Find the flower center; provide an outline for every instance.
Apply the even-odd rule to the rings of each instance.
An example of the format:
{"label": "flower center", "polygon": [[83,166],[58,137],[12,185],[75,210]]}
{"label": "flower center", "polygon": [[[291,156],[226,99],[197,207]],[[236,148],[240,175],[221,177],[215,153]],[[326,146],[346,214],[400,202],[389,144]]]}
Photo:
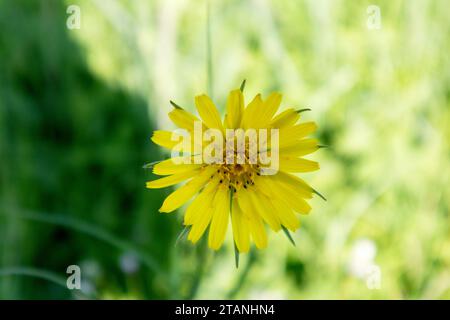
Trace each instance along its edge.
{"label": "flower center", "polygon": [[242,188],[246,188],[251,185],[254,185],[255,176],[260,175],[259,171],[260,169],[259,164],[249,164],[223,164],[218,168],[217,173],[219,176],[219,183],[227,185],[230,190],[236,191]]}

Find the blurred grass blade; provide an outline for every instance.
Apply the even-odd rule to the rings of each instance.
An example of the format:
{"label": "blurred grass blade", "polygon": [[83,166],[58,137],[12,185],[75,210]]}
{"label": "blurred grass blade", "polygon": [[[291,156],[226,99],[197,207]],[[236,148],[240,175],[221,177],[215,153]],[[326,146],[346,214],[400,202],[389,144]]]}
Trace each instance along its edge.
{"label": "blurred grass blade", "polygon": [[27,276],[35,278],[43,279],[63,287],[68,290],[74,295],[74,293],[80,294],[85,298],[89,298],[82,291],[78,290],[74,291],[68,289],[66,279],[65,277],[61,276],[54,272],[37,268],[24,266],[14,266],[10,267],[0,268],[0,277],[3,277],[16,275],[23,276]]}
{"label": "blurred grass blade", "polygon": [[[162,277],[166,277],[165,273],[154,259],[145,253],[138,249],[132,244],[96,226],[69,216],[60,214],[50,214],[25,210],[18,208],[13,208],[14,215],[6,213],[2,213],[2,214],[21,218],[66,227],[91,236],[97,239],[105,242],[123,251],[134,252],[141,262],[160,276]],[[3,208],[3,212],[8,212],[7,208]]]}
{"label": "blurred grass blade", "polygon": [[16,266],[14,267],[10,267],[0,268],[0,276],[20,275],[24,275],[43,279],[52,282],[61,286],[67,289],[66,280],[65,278],[53,272],[46,270],[39,269],[31,267]]}
{"label": "blurred grass blade", "polygon": [[175,242],[175,246],[177,246],[180,241],[184,240],[185,237],[189,231],[191,226],[185,226],[178,236]]}

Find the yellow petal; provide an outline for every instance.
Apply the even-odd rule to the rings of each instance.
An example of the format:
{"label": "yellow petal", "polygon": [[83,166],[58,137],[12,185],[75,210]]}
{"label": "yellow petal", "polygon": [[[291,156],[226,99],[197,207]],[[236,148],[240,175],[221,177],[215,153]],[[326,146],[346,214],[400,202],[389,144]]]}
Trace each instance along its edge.
{"label": "yellow petal", "polygon": [[281,149],[280,152],[284,155],[293,156],[297,156],[297,157],[306,155],[310,154],[314,152],[319,149],[318,141],[315,139],[303,139],[301,140],[300,140],[295,144]]}
{"label": "yellow petal", "polygon": [[274,128],[281,128],[294,125],[299,119],[300,115],[295,109],[291,108],[290,108],[277,115],[271,122],[271,126]]}
{"label": "yellow petal", "polygon": [[231,211],[232,222],[233,236],[236,246],[241,253],[245,253],[249,251],[250,243],[250,234],[249,228],[250,220],[244,214],[238,204],[237,200],[234,198]]}
{"label": "yellow petal", "polygon": [[189,206],[186,211],[184,218],[184,225],[191,225],[195,223],[200,219],[200,214],[204,211],[205,207],[209,205],[208,199],[210,198],[212,193],[214,193],[217,186],[219,182],[219,178],[215,178],[209,182],[201,192],[194,200]]}
{"label": "yellow petal", "polygon": [[[197,150],[202,150],[202,141],[197,141],[194,138],[193,133],[186,131],[188,135],[186,136],[182,133],[174,131],[157,130],[156,132],[155,130],[151,139],[154,143],[159,145],[168,149],[172,149],[177,151],[180,153],[184,152],[189,153],[193,153],[191,152]],[[190,139],[190,144],[188,143],[185,149],[185,143],[189,142],[182,139]]]}
{"label": "yellow petal", "polygon": [[295,194],[295,198],[299,198],[312,199],[312,191],[301,188],[301,186],[297,187],[293,187],[290,185],[285,185],[284,182],[279,179],[279,175],[283,172],[279,172],[275,175],[271,176],[264,176],[256,177],[254,181],[259,190],[265,194],[270,198],[275,197],[280,188],[287,189],[293,194]]}
{"label": "yellow petal", "polygon": [[172,134],[174,134],[170,131],[161,130],[157,130],[153,132],[153,134],[151,140],[156,144],[166,148],[171,149],[176,145],[180,142],[176,140],[172,140]]}
{"label": "yellow petal", "polygon": [[295,193],[290,192],[288,189],[281,189],[280,187],[280,192],[277,193],[277,198],[284,202],[286,204],[293,209],[293,210],[302,214],[307,214],[311,211],[311,206],[303,199],[299,197],[295,198]]}
{"label": "yellow petal", "polygon": [[263,102],[260,95],[257,95],[244,111],[243,123],[242,126],[246,129],[252,129],[263,128],[268,127],[271,121],[273,116],[278,109],[281,101],[281,94],[277,93],[272,93],[267,99],[267,100]]}
{"label": "yellow petal", "polygon": [[285,128],[280,129],[279,134],[280,140],[279,147],[281,148],[295,144],[301,139],[308,135],[312,133],[317,129],[317,125],[313,122],[306,122],[304,123],[298,124],[294,126],[289,126]]}
{"label": "yellow petal", "polygon": [[319,169],[319,164],[318,162],[296,157],[295,157],[284,156],[280,157],[279,165],[279,169],[282,171],[293,172],[308,172],[315,171]]}
{"label": "yellow petal", "polygon": [[203,199],[205,203],[204,206],[199,207],[198,212],[198,218],[192,226],[188,236],[188,240],[195,244],[201,237],[205,231],[210,222],[212,217],[213,211],[212,203],[216,192],[215,193],[215,189],[213,192],[207,193],[204,199]]}
{"label": "yellow petal", "polygon": [[255,128],[257,127],[253,123],[261,109],[263,102],[260,94],[259,94],[254,97],[254,98],[248,105],[244,111],[244,114],[242,120],[241,127],[245,129],[251,128]]}
{"label": "yellow petal", "polygon": [[277,176],[278,174],[274,176],[260,177],[255,179],[255,183],[261,191],[265,193],[271,198],[276,198],[282,201],[290,207],[295,211],[304,214],[310,213],[311,208],[307,202],[303,199],[303,195],[304,191],[300,189],[299,190],[295,190],[286,187],[286,186],[275,179],[273,177]]}
{"label": "yellow petal", "polygon": [[256,189],[252,189],[247,192],[251,200],[252,204],[256,211],[270,227],[273,231],[279,231],[281,228],[279,219],[275,213],[273,208],[265,195],[259,192],[256,192]]}
{"label": "yellow petal", "polygon": [[259,216],[255,215],[254,216],[250,218],[249,227],[250,233],[255,244],[258,249],[261,249],[266,248],[268,243],[266,231],[262,220]]}
{"label": "yellow petal", "polygon": [[214,210],[209,230],[208,246],[212,249],[217,250],[220,248],[225,238],[226,232],[228,227],[229,217],[229,210],[230,196],[228,188],[222,185],[221,185],[217,191],[213,201],[214,202],[213,206]]}
{"label": "yellow petal", "polygon": [[153,173],[159,175],[167,175],[179,173],[190,170],[196,169],[201,167],[201,164],[187,163],[182,163],[183,160],[187,160],[193,162],[190,156],[186,157],[177,157],[165,160],[157,164],[153,168]]}
{"label": "yellow petal", "polygon": [[181,108],[175,108],[169,113],[169,117],[175,125],[176,125],[180,128],[183,128],[190,131],[193,131],[194,127],[194,122],[196,121],[200,121],[197,117]]}
{"label": "yellow petal", "polygon": [[292,231],[294,231],[298,229],[300,225],[300,221],[299,220],[290,207],[280,200],[276,198],[272,198],[271,201],[275,211],[277,214],[282,224],[283,225],[287,228]]}
{"label": "yellow petal", "polygon": [[244,110],[244,100],[242,92],[238,89],[230,92],[228,98],[226,107],[225,124],[226,128],[238,128],[241,122]]}
{"label": "yellow petal", "polygon": [[260,249],[267,247],[267,236],[265,228],[263,222],[262,218],[257,214],[255,209],[252,204],[246,196],[242,197],[242,189],[236,194],[237,196],[238,204],[245,216],[247,216],[249,220],[249,230],[253,240],[257,248]]}
{"label": "yellow petal", "polygon": [[298,197],[309,199],[311,199],[313,191],[312,187],[308,185],[305,181],[298,177],[294,175],[280,171],[275,175],[268,177],[274,180],[281,184],[283,188],[287,188],[293,192],[298,193]]}
{"label": "yellow petal", "polygon": [[268,127],[274,115],[277,111],[280,105],[282,97],[282,95],[278,93],[272,93],[263,104],[262,108],[259,113],[257,118],[256,125],[257,128],[264,128]]}
{"label": "yellow petal", "polygon": [[215,128],[219,129],[223,131],[223,127],[219,112],[209,97],[205,95],[195,96],[195,101],[198,112],[204,123],[208,128]]}
{"label": "yellow petal", "polygon": [[214,167],[210,166],[199,170],[194,170],[199,173],[184,185],[170,194],[164,201],[162,207],[158,210],[161,212],[171,212],[175,210],[181,206],[195,195],[211,178],[211,174],[216,170]]}
{"label": "yellow petal", "polygon": [[311,207],[304,199],[300,198],[293,198],[294,194],[291,194],[290,192],[279,190],[282,192],[277,193],[277,198],[278,198],[293,209],[293,210],[302,214],[307,214],[311,211]]}
{"label": "yellow petal", "polygon": [[193,169],[195,170],[191,170],[179,173],[169,176],[155,180],[146,182],[146,186],[148,188],[162,188],[176,184],[177,184],[196,175],[199,171],[199,169]]}

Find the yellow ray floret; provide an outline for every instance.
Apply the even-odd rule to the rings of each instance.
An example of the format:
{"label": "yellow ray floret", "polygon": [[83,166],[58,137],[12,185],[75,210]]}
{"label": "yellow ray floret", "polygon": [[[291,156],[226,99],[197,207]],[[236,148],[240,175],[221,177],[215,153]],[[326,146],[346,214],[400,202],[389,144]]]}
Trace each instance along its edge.
{"label": "yellow ray floret", "polygon": [[250,233],[249,226],[250,220],[243,212],[239,206],[237,200],[233,198],[232,209],[232,213],[231,217],[232,221],[233,236],[237,247],[240,252],[248,252],[250,247]]}
{"label": "yellow ray floret", "polygon": [[225,118],[224,119],[224,123],[227,128],[239,128],[244,111],[244,103],[242,91],[237,89],[238,90],[234,90],[230,93],[227,101]]}

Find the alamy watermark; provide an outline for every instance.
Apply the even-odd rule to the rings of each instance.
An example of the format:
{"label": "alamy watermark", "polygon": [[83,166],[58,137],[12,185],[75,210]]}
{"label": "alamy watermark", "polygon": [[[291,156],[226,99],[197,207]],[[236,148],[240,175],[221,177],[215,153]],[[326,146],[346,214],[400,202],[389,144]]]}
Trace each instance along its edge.
{"label": "alamy watermark", "polygon": [[81,288],[81,270],[79,266],[77,265],[71,265],[67,267],[66,273],[69,274],[69,275],[66,281],[67,288],[71,290],[76,289],[80,290]]}
{"label": "alamy watermark", "polygon": [[367,19],[366,25],[369,30],[377,30],[381,29],[381,10],[379,6],[375,5],[369,5],[366,10],[368,16]]}
{"label": "alamy watermark", "polygon": [[66,25],[68,29],[80,29],[81,27],[81,8],[77,5],[69,5],[67,8],[66,13],[69,14],[69,15],[66,21]]}
{"label": "alamy watermark", "polygon": [[379,290],[381,287],[381,269],[378,265],[374,264],[370,266],[369,266],[366,271],[366,285],[368,289],[373,290]]}

